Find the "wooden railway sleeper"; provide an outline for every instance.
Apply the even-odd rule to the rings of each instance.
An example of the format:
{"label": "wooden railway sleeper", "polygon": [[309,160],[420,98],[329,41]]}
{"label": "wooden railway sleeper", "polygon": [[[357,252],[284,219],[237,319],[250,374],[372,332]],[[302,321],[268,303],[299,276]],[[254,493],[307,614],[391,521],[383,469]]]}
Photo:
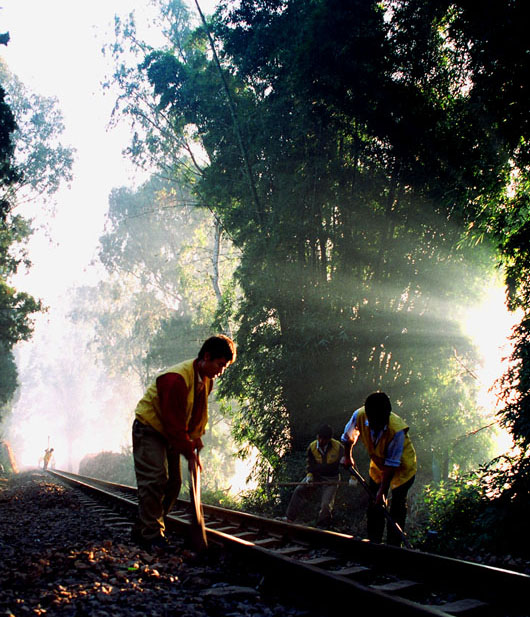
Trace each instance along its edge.
{"label": "wooden railway sleeper", "polygon": [[257,539],[253,542],[255,545],[260,546],[264,548],[269,548],[273,546],[279,546],[280,542],[278,538],[274,537],[264,537],[266,538]]}
{"label": "wooden railway sleeper", "polygon": [[271,552],[285,556],[295,555],[300,553],[307,552],[307,546],[294,545],[289,546],[285,546],[274,549],[271,549]]}
{"label": "wooden railway sleeper", "polygon": [[243,539],[250,541],[252,541],[256,539],[258,535],[258,532],[249,530],[243,530],[233,534],[234,536],[238,538]]}
{"label": "wooden railway sleeper", "polygon": [[337,558],[332,556],[317,556],[319,557],[314,557],[307,559],[302,559],[301,561],[306,564],[321,567],[332,565],[337,563]]}
{"label": "wooden railway sleeper", "polygon": [[470,598],[466,598],[451,602],[446,602],[436,607],[451,615],[454,615],[460,617],[482,617],[491,614],[491,606],[488,604],[479,600]]}
{"label": "wooden railway sleeper", "polygon": [[371,588],[392,595],[398,595],[412,599],[418,597],[418,594],[425,588],[422,584],[416,581],[406,580],[397,580],[382,584],[370,585]]}
{"label": "wooden railway sleeper", "polygon": [[366,581],[373,577],[374,573],[372,569],[365,566],[358,565],[354,566],[348,566],[332,571],[333,574],[361,582]]}

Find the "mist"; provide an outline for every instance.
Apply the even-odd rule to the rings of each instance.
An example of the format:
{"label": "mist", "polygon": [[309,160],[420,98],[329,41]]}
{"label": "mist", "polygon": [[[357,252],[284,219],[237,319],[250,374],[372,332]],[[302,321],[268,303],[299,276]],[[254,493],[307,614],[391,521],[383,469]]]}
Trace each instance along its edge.
{"label": "mist", "polygon": [[53,447],[56,468],[77,473],[79,463],[86,455],[106,451],[118,452],[130,444],[130,428],[137,399],[141,396],[141,386],[131,377],[109,377],[89,349],[91,330],[71,323],[65,316],[65,307],[51,309],[49,313],[40,317],[32,341],[19,345],[16,351],[20,385],[9,421],[8,432],[19,466],[36,466],[45,448]]}
{"label": "mist", "polygon": [[[109,375],[94,347],[94,329],[89,325],[74,324],[68,317],[71,308],[66,301],[59,310],[56,306],[38,318],[33,340],[17,345],[16,356],[20,384],[4,429],[5,436],[11,445],[19,470],[40,466],[45,448],[55,448],[52,463],[56,469],[77,473],[82,460],[104,452],[121,453],[131,452],[131,429],[136,405],[143,393],[143,387],[138,376],[133,373],[126,375]],[[247,482],[254,459],[235,460],[236,448],[230,436],[230,426],[214,414],[215,402],[210,401],[210,419],[217,425],[230,449],[225,460],[209,451],[212,426],[208,427],[204,438],[205,450],[203,455],[211,481],[205,484],[234,495],[255,485],[252,481]],[[131,459],[131,476],[133,471]]]}

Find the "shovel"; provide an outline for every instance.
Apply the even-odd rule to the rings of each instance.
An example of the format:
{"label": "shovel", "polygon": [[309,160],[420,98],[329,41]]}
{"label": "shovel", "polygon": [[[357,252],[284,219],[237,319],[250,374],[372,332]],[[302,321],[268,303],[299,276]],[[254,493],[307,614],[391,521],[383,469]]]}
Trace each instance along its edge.
{"label": "shovel", "polygon": [[198,453],[197,458],[189,467],[190,475],[190,491],[191,513],[192,516],[190,533],[192,546],[197,552],[201,553],[207,550],[208,545],[201,502],[200,475],[200,470],[198,462]]}

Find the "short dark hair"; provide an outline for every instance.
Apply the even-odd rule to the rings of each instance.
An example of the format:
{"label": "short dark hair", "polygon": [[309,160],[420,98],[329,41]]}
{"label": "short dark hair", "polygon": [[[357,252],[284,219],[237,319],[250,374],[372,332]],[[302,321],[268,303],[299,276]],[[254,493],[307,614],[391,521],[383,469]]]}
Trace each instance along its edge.
{"label": "short dark hair", "polygon": [[390,400],[387,394],[383,392],[374,392],[367,397],[364,405],[365,411],[370,421],[370,417],[374,420],[383,421],[383,420],[387,421],[390,415],[392,408]]}
{"label": "short dark hair", "polygon": [[319,428],[317,432],[317,436],[324,439],[331,439],[333,434],[333,432],[332,427],[328,424],[324,424],[319,427]]}
{"label": "short dark hair", "polygon": [[205,354],[209,353],[211,359],[224,358],[231,364],[235,361],[237,355],[236,344],[227,336],[221,334],[210,337],[206,340],[204,342],[198,353],[198,359],[203,359]]}

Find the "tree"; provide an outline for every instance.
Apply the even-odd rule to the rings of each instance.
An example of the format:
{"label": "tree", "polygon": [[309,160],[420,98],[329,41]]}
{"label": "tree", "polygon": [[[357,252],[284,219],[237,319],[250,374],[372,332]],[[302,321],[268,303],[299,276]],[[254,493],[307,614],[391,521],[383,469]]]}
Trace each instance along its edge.
{"label": "tree", "polygon": [[[233,256],[218,236],[212,233],[212,216],[207,210],[192,207],[179,199],[184,190],[156,175],[135,190],[123,187],[112,191],[109,200],[109,208],[105,232],[100,239],[100,258],[109,275],[94,288],[77,289],[76,307],[71,316],[76,323],[93,323],[96,330],[91,346],[109,374],[131,378],[144,389],[160,371],[183,360],[195,357],[204,339],[212,334],[211,325],[221,289],[232,270]],[[207,447],[205,461],[216,469],[207,479],[207,487],[214,489],[224,488],[223,483],[233,467],[229,445],[229,430],[219,412],[218,406],[211,401],[209,425],[205,440]]]}
{"label": "tree", "polygon": [[[19,264],[16,258],[9,250],[14,242],[22,240],[27,234],[27,228],[21,219],[10,220],[9,213],[11,206],[7,193],[22,177],[15,167],[13,134],[17,128],[13,112],[5,100],[5,90],[0,84],[0,256],[0,389],[2,393],[0,400],[1,420],[5,407],[17,388],[17,373],[11,350],[17,341],[28,337],[31,330],[30,314],[41,309],[39,304],[26,294],[17,293],[6,281],[16,270]],[[8,37],[4,37],[2,43],[7,44]]]}
{"label": "tree", "polygon": [[33,329],[32,315],[45,309],[42,303],[28,294],[16,290],[10,283],[11,278],[17,273],[20,267],[31,267],[25,249],[25,244],[32,232],[31,222],[17,210],[26,202],[37,202],[42,209],[45,203],[50,203],[61,182],[71,179],[72,149],[62,146],[58,139],[63,130],[61,114],[57,110],[55,100],[43,98],[29,92],[0,59],[0,288],[0,359],[2,366],[0,378],[4,406],[10,400],[17,386],[17,374],[11,351],[17,342],[30,339]]}
{"label": "tree", "polygon": [[499,383],[499,394],[505,405],[500,414],[501,422],[510,430],[518,449],[510,461],[501,461],[496,476],[499,498],[494,506],[496,510],[495,519],[489,519],[486,524],[505,531],[498,535],[518,551],[529,549],[515,531],[528,517],[528,491],[530,484],[530,467],[528,463],[530,440],[530,407],[528,395],[529,353],[529,288],[530,256],[529,249],[530,129],[526,102],[530,88],[530,47],[523,19],[525,4],[519,0],[507,3],[495,1],[484,15],[473,2],[462,0],[457,3],[451,34],[458,48],[465,51],[466,62],[473,79],[470,95],[471,109],[475,119],[474,127],[485,135],[484,140],[489,146],[490,163],[485,174],[491,178],[489,185],[483,185],[483,193],[477,202],[476,223],[473,230],[475,238],[487,234],[495,240],[506,277],[508,307],[522,313],[522,320],[513,332],[513,351],[507,371]]}
{"label": "tree", "polygon": [[5,196],[14,208],[37,202],[42,211],[47,205],[53,214],[53,197],[64,182],[69,183],[72,179],[72,167],[75,149],[60,143],[60,137],[64,130],[63,118],[58,106],[57,99],[44,97],[32,92],[0,61],[0,78],[5,86],[18,127],[14,132],[15,156],[20,179]]}
{"label": "tree", "polygon": [[159,347],[163,341],[162,331],[167,323],[183,323],[185,344],[172,342],[173,355],[183,349],[195,348],[211,333],[211,324],[218,301],[216,291],[222,296],[221,288],[233,269],[234,256],[225,243],[211,233],[212,217],[206,210],[193,207],[180,201],[178,188],[158,177],[153,177],[135,191],[126,188],[116,189],[110,195],[108,216],[105,232],[100,239],[100,258],[110,278],[100,283],[97,289],[81,291],[73,315],[76,320],[90,319],[97,323],[97,346],[108,368],[125,374],[132,368],[145,387],[157,371],[166,366],[166,358],[160,359]]}
{"label": "tree", "polygon": [[[204,30],[196,32],[186,54],[168,48],[151,52],[142,65],[163,110],[175,126],[199,136],[209,162],[194,188],[205,202],[213,205],[221,223],[242,253],[236,276],[243,295],[235,313],[241,359],[222,383],[223,394],[238,398],[237,435],[250,440],[274,466],[282,452],[304,448],[323,413],[339,430],[349,412],[373,389],[386,389],[420,435],[419,447],[427,456],[432,444],[446,440],[448,425],[456,436],[480,420],[468,406],[474,385],[463,380],[459,397],[449,398],[454,391],[455,349],[473,364],[473,351],[458,327],[459,313],[480,294],[481,279],[494,263],[491,250],[478,251],[461,243],[468,215],[465,206],[484,158],[474,157],[469,165],[463,163],[477,145],[470,130],[461,135],[454,127],[470,114],[465,105],[465,76],[444,37],[444,16],[436,13],[424,22],[419,53],[410,50],[414,21],[396,5],[394,20],[389,20],[378,2],[267,2],[247,0],[234,7],[222,5],[213,24],[221,64],[210,57]],[[428,411],[444,409],[440,424]]]}

